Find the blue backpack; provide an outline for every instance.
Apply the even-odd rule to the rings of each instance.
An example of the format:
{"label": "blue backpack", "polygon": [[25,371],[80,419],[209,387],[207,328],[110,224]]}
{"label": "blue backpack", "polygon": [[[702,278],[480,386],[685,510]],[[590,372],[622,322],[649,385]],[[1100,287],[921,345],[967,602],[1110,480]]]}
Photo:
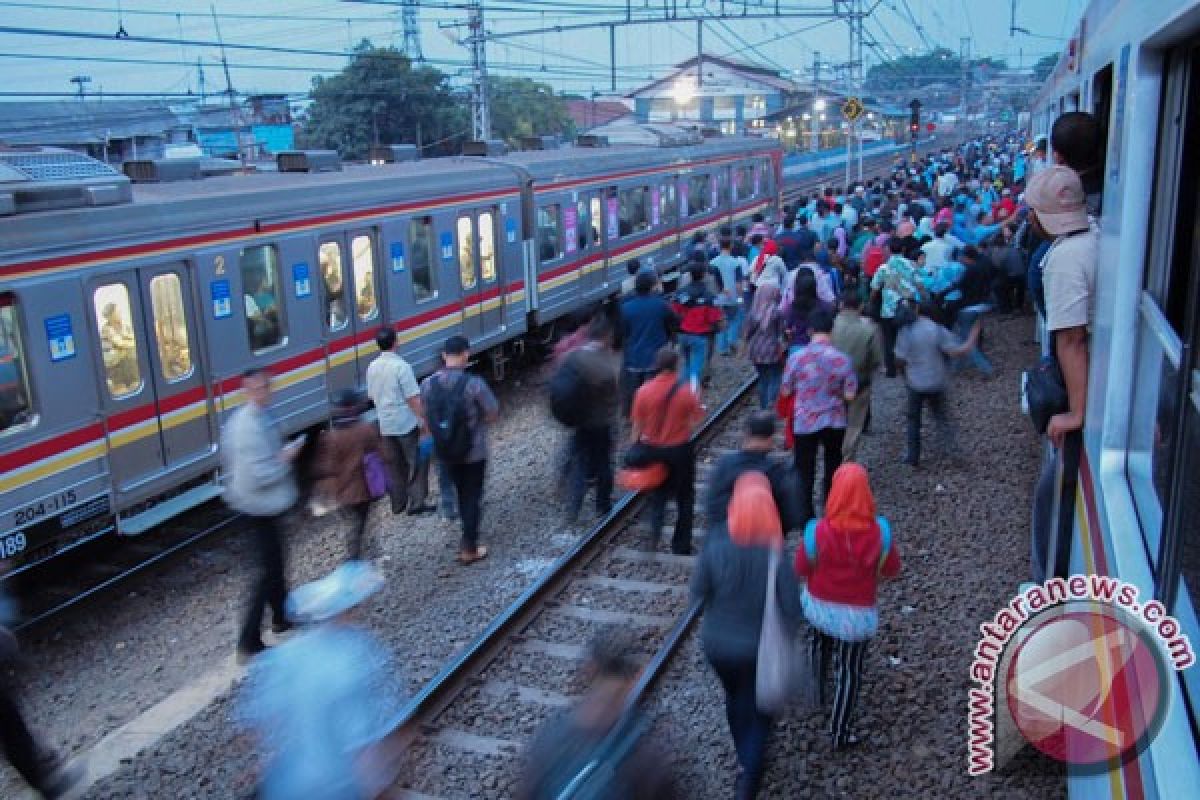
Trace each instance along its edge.
{"label": "blue backpack", "polygon": [[[816,533],[818,523],[818,519],[810,519],[806,524],[803,541],[805,553],[810,568],[817,563],[818,554]],[[882,573],[883,567],[890,550],[892,542],[892,532],[889,521],[884,516],[877,516],[877,522],[880,528],[881,542],[881,552],[877,569],[877,573]]]}

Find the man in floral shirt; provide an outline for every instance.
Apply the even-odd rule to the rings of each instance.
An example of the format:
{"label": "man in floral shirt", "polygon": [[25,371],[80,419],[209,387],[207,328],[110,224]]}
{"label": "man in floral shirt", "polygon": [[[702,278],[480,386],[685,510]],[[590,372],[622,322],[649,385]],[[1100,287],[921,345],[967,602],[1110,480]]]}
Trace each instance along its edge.
{"label": "man in floral shirt", "polygon": [[795,466],[801,481],[801,499],[807,519],[814,516],[813,496],[817,449],[823,449],[825,471],[823,483],[824,495],[828,494],[834,472],[842,461],[842,448],[847,422],[847,403],[853,400],[857,392],[857,381],[850,358],[831,345],[834,316],[830,311],[817,310],[809,317],[811,342],[790,356],[785,369],[781,390],[784,396],[794,396],[793,420]]}
{"label": "man in floral shirt", "polygon": [[871,293],[880,293],[879,322],[884,335],[884,364],[887,377],[896,377],[894,350],[899,327],[896,316],[901,299],[917,300],[919,292],[917,276],[912,264],[904,255],[904,241],[894,235],[890,241],[891,256],[875,273],[870,283]]}

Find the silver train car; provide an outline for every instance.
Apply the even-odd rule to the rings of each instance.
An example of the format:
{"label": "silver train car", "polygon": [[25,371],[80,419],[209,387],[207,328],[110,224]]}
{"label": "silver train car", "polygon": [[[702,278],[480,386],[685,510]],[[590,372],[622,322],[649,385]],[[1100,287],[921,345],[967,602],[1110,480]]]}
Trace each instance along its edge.
{"label": "silver train car", "polygon": [[452,158],[314,172],[245,174],[133,185],[106,165],[64,151],[0,149],[0,560],[18,572],[84,541],[105,535],[133,536],[221,494],[216,446],[222,421],[243,400],[239,376],[248,366],[266,367],[275,377],[274,413],[288,433],[324,424],[333,391],[362,384],[380,326],[393,325],[419,375],[435,369],[441,343],[453,332],[468,336],[476,353],[499,374],[506,359],[532,337],[546,341],[563,315],[615,296],[632,257],[666,274],[680,262],[693,233],[743,221],[779,206],[782,155],[774,144],[758,140],[722,139],[691,146],[579,148],[526,152],[498,158]]}
{"label": "silver train car", "polygon": [[1197,732],[1200,728],[1200,667],[1183,667],[1181,642],[1200,643],[1200,417],[1200,102],[1200,4],[1194,0],[1093,0],[1032,107],[1033,135],[1048,139],[1054,120],[1063,112],[1079,110],[1095,114],[1103,132],[1103,190],[1086,416],[1077,480],[1060,473],[1057,504],[1058,540],[1050,545],[1050,556],[1069,572],[1112,576],[1136,587],[1143,621],[1157,627],[1165,657],[1174,663],[1162,678],[1161,723],[1141,753],[1099,772],[1068,767],[1069,795],[1074,798],[1194,798],[1200,790]]}

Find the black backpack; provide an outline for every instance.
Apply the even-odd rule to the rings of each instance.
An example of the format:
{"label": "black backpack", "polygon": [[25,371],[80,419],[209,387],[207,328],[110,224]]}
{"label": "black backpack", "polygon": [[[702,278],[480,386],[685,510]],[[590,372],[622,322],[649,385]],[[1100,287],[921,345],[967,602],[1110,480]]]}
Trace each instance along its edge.
{"label": "black backpack", "polygon": [[573,359],[568,355],[551,377],[548,386],[550,409],[554,418],[564,425],[572,428],[579,427],[586,418],[590,402],[588,386]]}
{"label": "black backpack", "polygon": [[436,454],[444,463],[463,463],[471,450],[472,434],[467,416],[466,397],[466,386],[470,376],[464,372],[454,384],[447,386],[435,375],[432,380],[428,407],[426,411]]}

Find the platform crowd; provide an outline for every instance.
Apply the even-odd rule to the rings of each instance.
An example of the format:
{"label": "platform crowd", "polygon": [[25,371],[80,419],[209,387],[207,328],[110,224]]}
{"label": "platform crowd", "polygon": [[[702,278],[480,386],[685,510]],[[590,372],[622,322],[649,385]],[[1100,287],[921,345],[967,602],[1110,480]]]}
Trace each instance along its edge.
{"label": "platform crowd", "polygon": [[[714,359],[742,359],[756,370],[758,411],[747,420],[741,447],[715,464],[702,499],[707,526],[691,584],[692,599],[703,606],[702,648],[722,687],[739,769],[732,782],[737,798],[755,797],[762,783],[769,732],[789,698],[764,699],[762,658],[786,658],[805,628],[804,654],[791,671],[811,706],[829,711],[829,748],[841,752],[870,736],[853,726],[864,661],[879,624],[877,586],[900,573],[903,531],[893,533],[856,455],[871,424],[873,387],[881,380],[904,381],[905,469],[923,467],[922,416],[927,407],[938,429],[941,457],[957,457],[956,432],[946,409],[955,373],[972,370],[991,377],[982,323],[990,313],[1025,314],[1030,304],[1046,319],[1069,401],[1044,432],[1059,447],[1082,425],[1089,311],[1099,198],[1089,147],[1095,149],[1095,121],[1076,113],[1055,125],[1055,166],[1047,163],[1045,142],[1027,145],[1017,133],[982,137],[923,158],[897,159],[886,176],[810,194],[783,208],[782,217],[696,235],[674,291],[663,291],[663,276],[633,261],[618,304],[584,316],[554,351],[548,386],[551,412],[569,430],[561,470],[566,525],[576,524],[589,491],[601,518],[611,511],[617,485],[650,494],[650,547],[658,546],[669,502],[677,507],[669,548],[677,555],[692,555],[697,463],[690,439],[703,417]],[[367,371],[367,391],[339,393],[331,427],[313,441],[284,441],[270,412],[271,378],[255,369],[241,377],[247,400],[227,421],[221,446],[228,504],[247,518],[257,569],[236,652],[251,668],[240,719],[266,755],[258,797],[367,797],[377,792],[361,762],[386,760],[379,747],[397,705],[381,701],[380,686],[399,684],[380,646],[356,619],[355,608],[380,588],[383,577],[372,565],[367,508],[387,496],[393,515],[434,512],[428,472],[436,470],[441,512],[462,526],[457,560],[464,567],[488,556],[480,534],[490,426],[502,413],[485,380],[469,372],[469,341],[456,335],[445,342],[442,368],[419,384],[389,329],[376,339],[380,354]],[[643,726],[618,713],[638,671],[619,644],[599,642],[588,662],[589,692],[535,740],[524,775],[523,797],[552,798],[578,773],[566,767],[600,756],[621,762],[597,773],[610,783],[598,796],[665,797],[675,792]],[[307,449],[314,504],[346,509],[350,522],[346,563],[322,580],[287,591],[283,518],[300,499],[297,467]],[[32,739],[12,692],[0,683],[0,725],[5,755],[31,786],[56,798],[77,778]],[[595,753],[617,724],[626,725],[633,745]],[[269,609],[273,634],[304,630],[272,648],[263,643],[263,616]],[[1035,515],[1034,573],[1044,578],[1048,566]],[[0,635],[0,659],[16,654],[12,638]],[[782,441],[791,458],[773,458]]]}

